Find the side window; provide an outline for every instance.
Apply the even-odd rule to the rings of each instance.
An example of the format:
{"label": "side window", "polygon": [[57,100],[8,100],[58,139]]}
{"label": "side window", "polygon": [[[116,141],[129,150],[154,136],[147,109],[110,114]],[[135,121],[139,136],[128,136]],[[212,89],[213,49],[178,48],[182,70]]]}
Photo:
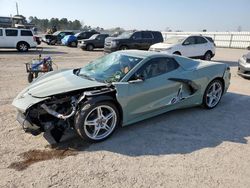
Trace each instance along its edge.
{"label": "side window", "polygon": [[136,74],[141,76],[145,79],[149,79],[172,71],[178,68],[179,66],[179,64],[172,58],[164,57],[162,58],[155,58],[150,60],[139,69]]}
{"label": "side window", "polygon": [[5,30],[6,36],[17,36],[18,32],[18,30],[8,29]]}
{"label": "side window", "polygon": [[145,39],[153,39],[153,36],[151,32],[146,32],[148,31],[142,33],[142,38]]}
{"label": "side window", "polygon": [[188,37],[184,42],[183,44],[186,45],[191,45],[195,44],[195,37]]}
{"label": "side window", "polygon": [[0,31],[0,36],[3,36],[3,32],[1,28]]}
{"label": "side window", "polygon": [[195,37],[196,39],[196,44],[202,44],[207,43],[206,39],[205,39],[202,37]]}
{"label": "side window", "polygon": [[21,30],[21,36],[33,36],[32,32],[28,30]]}
{"label": "side window", "polygon": [[105,39],[105,35],[100,35],[96,38],[99,38],[99,40],[104,40]]}
{"label": "side window", "polygon": [[141,32],[136,32],[134,33],[132,38],[136,40],[143,38],[142,37]]}

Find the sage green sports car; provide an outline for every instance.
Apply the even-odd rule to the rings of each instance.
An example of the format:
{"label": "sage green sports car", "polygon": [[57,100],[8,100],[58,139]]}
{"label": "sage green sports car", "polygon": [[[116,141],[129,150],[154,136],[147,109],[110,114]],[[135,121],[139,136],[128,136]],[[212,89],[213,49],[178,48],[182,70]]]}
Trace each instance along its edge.
{"label": "sage green sports car", "polygon": [[206,109],[212,109],[220,102],[221,98],[226,92],[230,83],[230,69],[228,65],[221,63],[196,60],[174,55],[169,55],[157,52],[130,50],[125,50],[112,53],[87,64],[85,67],[72,70],[61,70],[48,73],[38,78],[26,88],[14,99],[13,104],[18,110],[18,114],[17,119],[23,127],[25,131],[30,132],[35,135],[45,131],[50,133],[58,143],[67,128],[74,128],[81,137],[90,141],[101,141],[109,137],[115,130],[119,126],[125,126],[157,115],[171,110],[199,105],[203,105]]}

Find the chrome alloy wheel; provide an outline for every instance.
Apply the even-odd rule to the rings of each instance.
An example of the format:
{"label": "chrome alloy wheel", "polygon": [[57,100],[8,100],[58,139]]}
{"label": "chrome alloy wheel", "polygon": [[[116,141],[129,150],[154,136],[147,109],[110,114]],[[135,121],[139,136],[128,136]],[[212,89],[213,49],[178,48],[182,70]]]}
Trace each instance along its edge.
{"label": "chrome alloy wheel", "polygon": [[105,138],[110,135],[113,131],[117,123],[117,115],[115,111],[112,107],[105,105],[100,105],[91,110],[87,115],[84,122],[84,130],[87,136],[91,139],[96,140],[100,140]]}
{"label": "chrome alloy wheel", "polygon": [[26,44],[22,43],[19,47],[21,51],[25,51],[29,48],[28,47]]}
{"label": "chrome alloy wheel", "polygon": [[206,98],[206,103],[209,108],[212,108],[218,104],[221,98],[222,94],[222,86],[219,82],[215,82],[212,84],[211,85],[207,91]]}

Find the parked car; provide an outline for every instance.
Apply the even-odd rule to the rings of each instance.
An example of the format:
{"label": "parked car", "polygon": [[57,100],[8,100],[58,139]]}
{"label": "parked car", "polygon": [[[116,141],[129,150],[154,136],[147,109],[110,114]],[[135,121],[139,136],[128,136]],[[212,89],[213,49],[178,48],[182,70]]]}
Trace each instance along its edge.
{"label": "parked car", "polygon": [[162,43],[158,43],[151,46],[150,49],[151,51],[155,51],[173,54],[186,56],[186,57],[203,59],[206,60],[211,60],[212,56],[213,58],[215,54],[215,44],[212,38],[211,37],[199,36],[190,36],[186,37],[179,36],[175,37],[169,38],[167,40]]}
{"label": "parked car", "polygon": [[125,32],[120,35],[117,37],[110,37],[105,40],[104,52],[108,52],[106,53],[113,52],[119,50],[133,49],[144,50],[148,50],[150,46],[156,43],[163,42],[163,38],[161,32],[157,31],[133,31],[135,32],[128,31],[130,32]]}
{"label": "parked car", "polygon": [[249,78],[250,78],[250,51],[249,53],[244,55],[239,59],[238,64],[238,74],[242,76],[242,77]]}
{"label": "parked car", "polygon": [[77,40],[89,39],[92,35],[96,34],[100,34],[100,33],[94,30],[90,30],[92,31],[86,31],[80,32],[76,34],[75,33],[75,37],[77,37]]}
{"label": "parked car", "polygon": [[51,35],[52,34],[49,34],[43,35],[42,40],[44,42],[48,44],[48,45],[52,45],[61,44],[61,40],[67,35],[74,35],[75,33],[71,31],[56,31],[56,32]]}
{"label": "parked car", "polygon": [[0,48],[15,48],[20,52],[25,52],[29,50],[31,48],[35,48],[37,45],[36,38],[37,37],[33,36],[33,32],[31,29],[27,29],[9,28],[0,28]]}
{"label": "parked car", "polygon": [[81,49],[84,50],[92,51],[95,48],[103,48],[104,46],[105,39],[110,35],[106,34],[95,34],[93,35],[88,39],[83,40],[79,40],[78,43],[78,44]]}
{"label": "parked car", "polygon": [[64,37],[63,38],[61,41],[61,44],[64,45],[71,47],[77,47],[78,43],[77,38],[73,35],[67,35]]}
{"label": "parked car", "polygon": [[78,43],[78,40],[88,39],[89,38],[93,35],[97,33],[98,33],[100,32],[92,31],[84,31],[86,32],[81,32],[74,35],[69,35],[63,36],[65,37],[61,40],[61,44],[71,47],[77,47]]}
{"label": "parked car", "polygon": [[135,50],[128,50],[115,52],[99,58],[86,65],[85,67],[71,70],[61,70],[48,73],[38,78],[20,93],[14,100],[12,104],[18,109],[18,121],[26,131],[34,134],[38,134],[44,131],[49,132],[58,143],[66,128],[74,128],[81,137],[90,141],[101,141],[109,137],[119,125],[125,126],[157,115],[171,110],[199,105],[203,105],[206,109],[211,109],[217,106],[223,94],[225,94],[229,86],[230,80],[230,69],[227,64],[189,59],[181,56],[171,55],[155,52]]}

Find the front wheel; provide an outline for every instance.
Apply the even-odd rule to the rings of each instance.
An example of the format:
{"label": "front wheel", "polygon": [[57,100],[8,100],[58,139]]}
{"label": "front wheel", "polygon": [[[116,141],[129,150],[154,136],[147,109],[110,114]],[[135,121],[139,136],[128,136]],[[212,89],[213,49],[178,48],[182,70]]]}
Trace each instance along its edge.
{"label": "front wheel", "polygon": [[75,127],[78,133],[82,138],[92,142],[99,142],[104,140],[108,138],[115,130],[118,126],[120,120],[119,113],[116,107],[113,103],[109,102],[101,102],[90,106],[92,105],[88,103],[83,105],[81,109],[77,112],[75,120]]}
{"label": "front wheel", "polygon": [[217,106],[221,99],[223,92],[223,85],[221,81],[217,79],[209,83],[205,91],[203,98],[203,106],[208,109],[211,109]]}
{"label": "front wheel", "polygon": [[88,44],[86,48],[88,52],[89,51],[93,51],[94,47],[92,44]]}
{"label": "front wheel", "polygon": [[77,47],[77,42],[76,41],[72,41],[69,46],[72,47]]}

